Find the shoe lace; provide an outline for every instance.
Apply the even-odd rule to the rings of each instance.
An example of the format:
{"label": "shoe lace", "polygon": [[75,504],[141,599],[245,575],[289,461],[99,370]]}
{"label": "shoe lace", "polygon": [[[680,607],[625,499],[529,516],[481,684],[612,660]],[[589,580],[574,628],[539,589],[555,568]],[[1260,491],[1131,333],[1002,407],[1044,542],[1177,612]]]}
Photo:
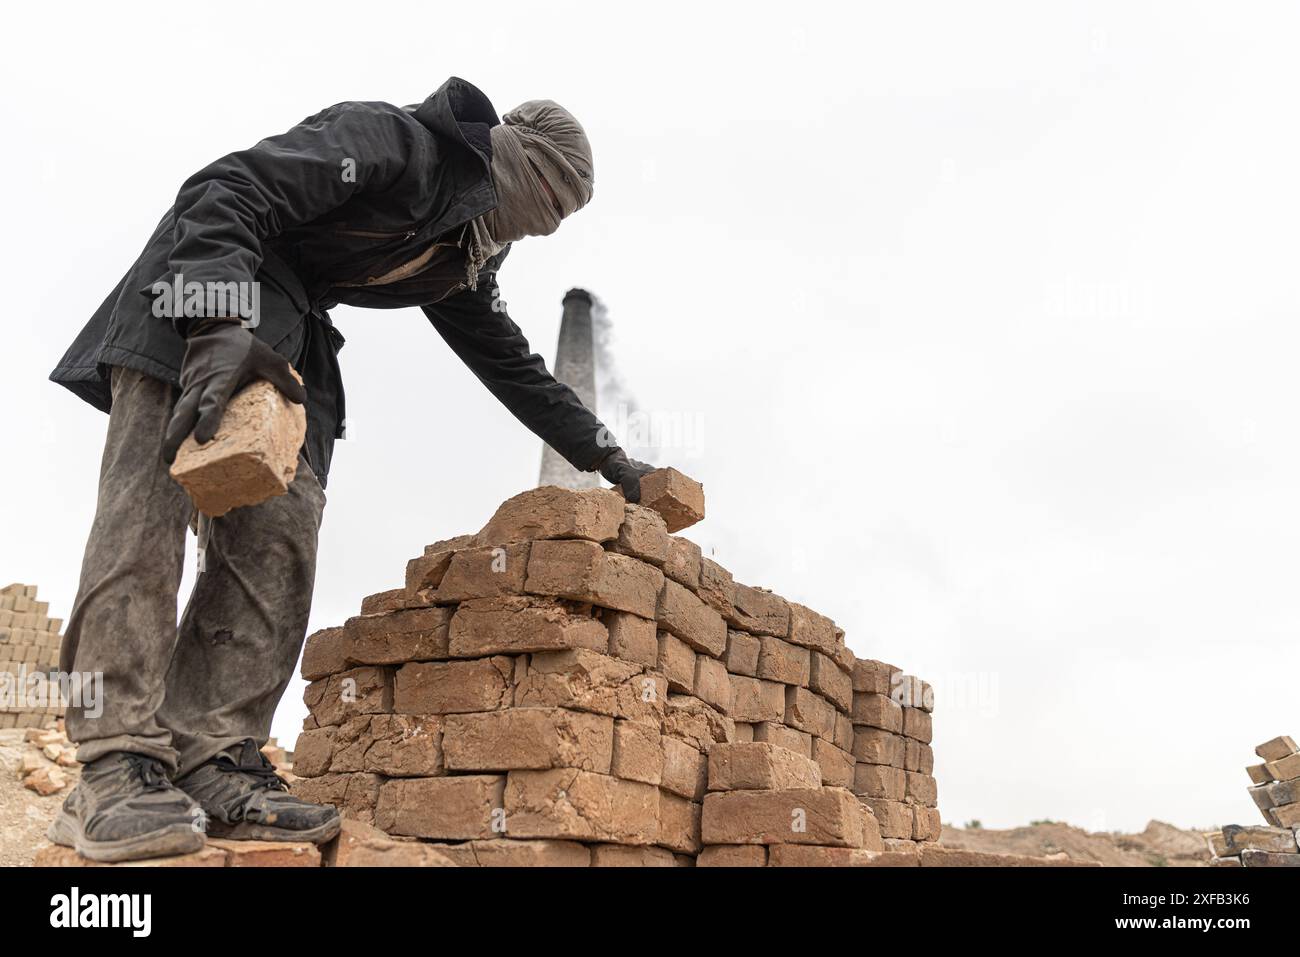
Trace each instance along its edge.
{"label": "shoe lace", "polygon": [[245,740],[242,746],[239,758],[237,762],[224,753],[218,756],[214,765],[218,771],[226,773],[238,773],[253,779],[253,786],[260,789],[287,790],[287,785],[264,754],[258,749],[252,740]]}
{"label": "shoe lace", "polygon": [[142,754],[128,752],[124,752],[124,758],[133,775],[139,780],[146,790],[152,791],[167,790],[170,785],[162,767],[157,760]]}

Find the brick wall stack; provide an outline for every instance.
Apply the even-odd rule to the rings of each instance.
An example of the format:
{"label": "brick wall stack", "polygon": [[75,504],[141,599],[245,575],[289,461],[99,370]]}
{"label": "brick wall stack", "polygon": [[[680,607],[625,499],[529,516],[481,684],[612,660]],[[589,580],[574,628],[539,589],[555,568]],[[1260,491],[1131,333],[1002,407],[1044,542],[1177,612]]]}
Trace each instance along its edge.
{"label": "brick wall stack", "polygon": [[917,844],[938,841],[942,827],[937,806],[937,784],[933,775],[934,755],[931,747],[934,692],[929,684],[890,665],[872,660],[858,660],[853,665],[853,756],[855,761],[853,790],[875,814],[883,838],[891,849],[913,849]]}
{"label": "brick wall stack", "polygon": [[1211,863],[1216,866],[1279,867],[1300,867],[1300,846],[1296,843],[1300,830],[1300,751],[1292,737],[1280,736],[1258,746],[1254,751],[1263,761],[1246,769],[1252,783],[1249,793],[1268,826],[1229,825],[1207,836],[1213,856]]}
{"label": "brick wall stack", "polygon": [[645,478],[641,505],[628,505],[615,490],[541,487],[507,500],[479,533],[434,543],[408,564],[405,586],[367,598],[358,617],[310,636],[302,659],[309,716],[294,751],[295,791],[339,806],[347,817],[426,844],[459,865],[679,866],[700,863],[788,864],[880,862],[939,837],[929,738],[932,691],[888,665],[857,661],[831,619],[767,590],[743,584],[677,532],[704,517],[701,486],[671,469]]}
{"label": "brick wall stack", "polygon": [[[41,696],[48,700],[40,704],[22,700],[22,692],[31,686],[28,677],[57,669],[62,638],[60,632],[62,620],[48,617],[48,603],[37,599],[37,585],[11,584],[0,589],[0,670],[8,675],[0,689],[0,728],[52,728],[64,710],[55,697]],[[18,692],[18,699],[10,698],[10,691]]]}

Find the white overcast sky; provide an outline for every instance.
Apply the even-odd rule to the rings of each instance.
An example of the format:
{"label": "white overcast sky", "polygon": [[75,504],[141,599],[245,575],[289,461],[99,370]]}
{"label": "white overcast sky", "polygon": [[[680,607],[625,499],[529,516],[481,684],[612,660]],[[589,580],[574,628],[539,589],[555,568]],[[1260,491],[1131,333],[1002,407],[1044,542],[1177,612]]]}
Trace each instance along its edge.
{"label": "white overcast sky", "polygon": [[[1296,430],[1300,236],[1297,14],[1292,4],[1121,3],[475,4],[363,2],[11,6],[0,64],[6,219],[0,243],[8,267],[0,384],[0,581],[38,582],[55,615],[68,615],[91,517],[106,418],[45,378],[74,335],[131,263],[185,177],[208,162],[343,99],[418,101],[453,73],[480,85],[501,113],[524,98],[555,98],[584,122],[596,151],[595,200],[551,237],[520,242],[500,278],[513,316],[543,355],[553,356],[563,291],[578,284],[602,296],[614,324],[619,368],[641,408],[695,430],[659,456],[706,483],[710,517],[689,533],[742,581],[770,587],[836,618],[858,656],[884,658],[936,684],[936,770],[944,820],[1006,827],[1045,817],[1096,829],[1137,829],[1154,817],[1191,827],[1257,820],[1243,771],[1259,741],[1299,730],[1300,453]],[[337,309],[353,439],[338,445],[328,492],[312,628],[341,623],[369,593],[400,585],[405,561],[433,540],[478,529],[500,501],[535,482],[541,447],[461,366],[418,312]],[[291,745],[303,712],[296,679],[278,713],[274,733]]]}

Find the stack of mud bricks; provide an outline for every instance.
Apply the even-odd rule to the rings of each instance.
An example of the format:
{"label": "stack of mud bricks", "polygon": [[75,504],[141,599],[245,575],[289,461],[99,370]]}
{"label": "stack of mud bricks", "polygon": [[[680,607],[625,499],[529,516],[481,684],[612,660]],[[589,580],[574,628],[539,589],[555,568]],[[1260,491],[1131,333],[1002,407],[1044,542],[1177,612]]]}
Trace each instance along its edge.
{"label": "stack of mud bricks", "polygon": [[1263,762],[1246,768],[1252,783],[1249,793],[1269,826],[1230,825],[1207,836],[1214,856],[1211,863],[1217,866],[1275,867],[1279,866],[1300,867],[1300,848],[1297,844],[1297,836],[1300,832],[1300,753],[1292,737],[1280,736],[1260,745],[1254,750]]}
{"label": "stack of mud bricks", "polygon": [[[61,643],[61,620],[48,618],[48,602],[37,601],[37,587],[33,585],[11,584],[0,589],[0,671],[6,672],[5,691],[14,691],[20,694],[25,686],[24,677],[57,670]],[[26,702],[12,700],[13,695],[0,693],[0,728],[30,727],[51,728],[63,713],[63,707],[55,700],[36,707]]]}
{"label": "stack of mud bricks", "polygon": [[359,616],[309,637],[302,663],[309,717],[294,749],[295,793],[338,806],[346,817],[429,847],[461,866],[686,866],[700,864],[858,863],[891,855],[882,835],[905,842],[939,836],[928,750],[929,710],[887,697],[896,668],[855,660],[832,620],[770,592],[738,583],[695,544],[674,534],[704,517],[703,489],[668,468],[643,479],[641,505],[627,504],[617,490],[541,487],[507,500],[479,533],[432,544],[408,564],[405,587],[368,597]]}

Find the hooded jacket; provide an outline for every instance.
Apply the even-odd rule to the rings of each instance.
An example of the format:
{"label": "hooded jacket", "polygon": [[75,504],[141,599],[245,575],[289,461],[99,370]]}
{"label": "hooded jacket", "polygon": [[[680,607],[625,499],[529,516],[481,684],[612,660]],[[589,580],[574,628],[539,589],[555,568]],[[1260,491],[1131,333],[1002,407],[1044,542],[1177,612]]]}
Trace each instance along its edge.
{"label": "hooded jacket", "polygon": [[[83,328],[49,377],[101,410],[111,410],[110,366],[123,365],[177,385],[185,347],[183,322],[154,315],[155,283],[259,283],[259,321],[252,331],[299,370],[307,390],[308,435],[303,452],[324,486],[335,440],[343,435],[346,402],[336,355],[344,342],[327,311],[338,303],[374,308],[421,307],[429,321],[470,370],[519,420],[579,470],[592,471],[610,447],[597,441],[604,427],[567,386],[555,380],[506,311],[495,276],[511,247],[506,246],[482,266],[475,290],[467,289],[463,243],[466,224],[498,205],[491,174],[491,128],[500,122],[488,98],[473,85],[453,76],[414,110],[378,102],[344,102],[323,110],[284,133],[218,159],[186,181],[138,258]],[[448,247],[415,275],[382,285],[366,284],[424,255],[435,242]]]}

